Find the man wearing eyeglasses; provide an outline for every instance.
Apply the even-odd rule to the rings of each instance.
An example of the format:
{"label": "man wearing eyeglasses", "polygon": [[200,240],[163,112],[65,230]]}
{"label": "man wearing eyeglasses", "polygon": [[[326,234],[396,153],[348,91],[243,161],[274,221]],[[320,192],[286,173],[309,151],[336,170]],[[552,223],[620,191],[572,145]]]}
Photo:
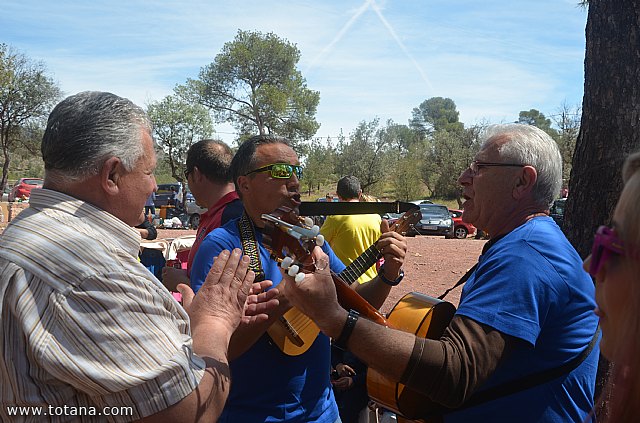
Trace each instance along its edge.
{"label": "man wearing eyeglasses", "polygon": [[[442,416],[445,422],[584,422],[592,407],[598,356],[597,318],[594,313],[594,285],[582,269],[580,257],[548,214],[549,206],[559,193],[561,184],[561,157],[556,143],[540,129],[527,125],[512,124],[491,126],[476,158],[459,178],[465,200],[463,220],[488,232],[492,237],[485,247],[476,267],[464,286],[458,310],[441,338],[435,340],[419,338],[412,334],[380,327],[365,319],[350,320],[350,316],[338,305],[333,286],[327,283],[327,273],[318,270],[298,284],[287,280],[285,289],[288,300],[315,321],[328,336],[345,339],[348,348],[373,369],[420,392],[427,399],[433,400],[444,408],[419,408],[417,417]],[[316,248],[314,258],[320,261],[324,255]]]}
{"label": "man wearing eyeglasses", "polygon": [[[269,320],[261,326],[239,328],[233,335],[230,354],[231,368],[234,379],[229,398],[218,422],[337,422],[339,417],[330,382],[330,349],[329,338],[323,334],[318,335],[307,350],[299,355],[287,355],[281,351],[265,331],[291,307],[285,296],[280,296],[280,309],[270,314]],[[214,257],[226,248],[241,248],[252,260],[251,267],[258,279],[272,280],[275,287],[281,282],[282,276],[277,264],[263,244],[262,231],[265,225],[261,215],[272,213],[281,206],[297,209],[300,204],[300,179],[304,174],[297,155],[286,139],[270,135],[259,135],[245,141],[239,148],[232,161],[231,170],[237,191],[241,198],[245,209],[244,215],[213,231],[205,239],[196,253],[191,274],[192,285],[196,291],[205,278]],[[383,252],[385,259],[384,275],[356,288],[376,309],[383,304],[392,286],[384,281],[396,282],[400,277],[402,265],[406,251],[406,243],[403,237],[395,233],[383,234],[377,245]],[[322,248],[328,256],[328,268],[337,273],[341,272],[345,267],[326,242]]]}

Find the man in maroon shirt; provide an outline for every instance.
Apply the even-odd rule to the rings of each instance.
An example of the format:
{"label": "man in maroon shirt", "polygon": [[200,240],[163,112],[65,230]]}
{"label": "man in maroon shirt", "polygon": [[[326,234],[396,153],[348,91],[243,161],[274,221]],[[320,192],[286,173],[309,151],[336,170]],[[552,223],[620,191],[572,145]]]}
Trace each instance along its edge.
{"label": "man in maroon shirt", "polygon": [[209,232],[241,214],[243,209],[229,171],[230,164],[234,154],[229,147],[221,141],[206,139],[193,144],[188,150],[187,155],[185,175],[191,191],[198,205],[208,209],[200,218],[195,241],[189,253],[186,271],[169,267],[163,268],[163,284],[172,291],[178,283],[189,284],[190,269],[197,250],[200,244]]}

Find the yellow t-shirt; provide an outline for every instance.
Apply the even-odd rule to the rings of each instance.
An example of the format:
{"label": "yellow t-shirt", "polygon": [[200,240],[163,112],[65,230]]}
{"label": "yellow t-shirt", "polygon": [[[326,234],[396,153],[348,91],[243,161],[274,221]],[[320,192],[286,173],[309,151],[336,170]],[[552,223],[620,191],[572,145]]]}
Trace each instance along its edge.
{"label": "yellow t-shirt", "polygon": [[[359,215],[336,215],[328,216],[321,228],[320,232],[325,238],[337,256],[346,266],[352,262],[379,239],[381,235],[380,227],[381,217],[376,214],[361,214]],[[378,274],[374,264],[357,281],[362,284],[372,279]]]}

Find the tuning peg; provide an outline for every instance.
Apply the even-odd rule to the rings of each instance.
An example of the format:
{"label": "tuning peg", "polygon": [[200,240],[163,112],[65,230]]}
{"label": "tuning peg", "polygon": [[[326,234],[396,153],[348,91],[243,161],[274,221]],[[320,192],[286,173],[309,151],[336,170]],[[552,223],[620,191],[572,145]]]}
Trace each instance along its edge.
{"label": "tuning peg", "polygon": [[305,274],[303,273],[298,273],[295,277],[294,279],[296,283],[298,283],[302,282],[305,278]]}
{"label": "tuning peg", "polygon": [[311,228],[311,230],[314,234],[314,236],[317,236],[319,234],[320,230],[319,226],[317,225],[313,225]]}
{"label": "tuning peg", "polygon": [[300,270],[298,265],[292,265],[288,270],[287,272],[289,276],[295,276],[299,271]]}
{"label": "tuning peg", "polygon": [[293,262],[293,259],[290,257],[288,256],[284,258],[281,263],[281,268],[285,269],[285,270],[289,268]]}
{"label": "tuning peg", "polygon": [[322,247],[325,241],[325,239],[323,235],[319,234],[316,237],[316,245],[320,247]]}
{"label": "tuning peg", "polygon": [[312,218],[308,217],[304,217],[304,223],[305,225],[310,227],[314,225],[314,222]]}

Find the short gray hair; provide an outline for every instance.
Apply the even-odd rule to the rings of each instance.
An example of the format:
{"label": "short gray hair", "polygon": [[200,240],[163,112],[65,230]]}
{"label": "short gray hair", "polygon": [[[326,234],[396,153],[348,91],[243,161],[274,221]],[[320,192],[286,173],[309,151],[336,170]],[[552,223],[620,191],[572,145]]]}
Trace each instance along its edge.
{"label": "short gray hair", "polygon": [[501,159],[506,162],[519,163],[532,166],[536,169],[538,178],[532,192],[535,201],[542,206],[549,207],[558,196],[562,185],[562,158],[557,144],[547,133],[531,124],[510,124],[492,125],[485,129],[483,147],[491,138],[500,137],[506,137],[509,141],[501,145],[498,149]]}
{"label": "short gray hair", "polygon": [[112,157],[118,157],[127,171],[131,171],[144,152],[142,141],[143,131],[147,131],[151,136],[152,124],[145,112],[129,100],[106,92],[85,91],[66,98],[55,107],[49,116],[41,147],[42,155],[47,175],[55,179],[73,180],[78,181],[98,173],[105,161]]}

